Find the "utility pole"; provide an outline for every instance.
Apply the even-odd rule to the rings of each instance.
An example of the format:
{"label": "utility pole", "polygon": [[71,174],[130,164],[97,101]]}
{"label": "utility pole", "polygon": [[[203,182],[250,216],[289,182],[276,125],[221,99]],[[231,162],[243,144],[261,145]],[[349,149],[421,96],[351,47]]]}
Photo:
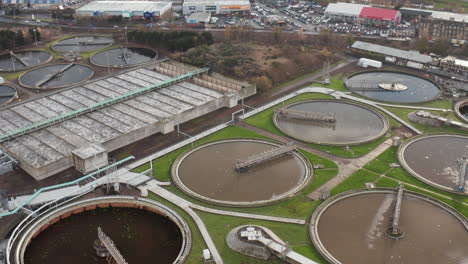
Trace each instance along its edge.
{"label": "utility pole", "polygon": [[37,41],[36,33],[36,29],[31,30],[33,31],[34,38],[35,42],[35,46],[38,46]]}

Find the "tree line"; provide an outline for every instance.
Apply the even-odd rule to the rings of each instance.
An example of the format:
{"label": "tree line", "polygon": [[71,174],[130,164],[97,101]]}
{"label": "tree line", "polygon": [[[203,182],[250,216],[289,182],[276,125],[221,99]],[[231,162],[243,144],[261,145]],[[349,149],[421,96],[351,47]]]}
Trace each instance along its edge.
{"label": "tree line", "polygon": [[190,31],[175,31],[167,32],[149,31],[151,32],[143,31],[132,31],[127,33],[128,40],[132,41],[146,44],[151,46],[156,47],[164,48],[171,51],[185,51],[191,48],[202,45],[211,45],[213,42],[213,35],[209,32],[202,32],[202,33]]}
{"label": "tree line", "polygon": [[[25,38],[23,31],[20,30],[16,31],[6,30],[0,30],[0,50],[6,50],[13,49],[20,46],[30,43],[34,42],[34,34],[33,29],[29,29],[28,36],[29,34],[29,36]],[[40,32],[36,30],[36,35],[37,41],[40,41]]]}

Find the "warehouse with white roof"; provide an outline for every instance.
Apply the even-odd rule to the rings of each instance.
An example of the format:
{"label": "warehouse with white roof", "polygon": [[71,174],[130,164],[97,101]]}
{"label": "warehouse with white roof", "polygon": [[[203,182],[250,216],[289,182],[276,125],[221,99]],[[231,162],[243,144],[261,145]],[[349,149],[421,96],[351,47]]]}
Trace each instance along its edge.
{"label": "warehouse with white roof", "polygon": [[371,7],[367,5],[357,4],[356,4],[337,2],[339,3],[330,3],[327,7],[325,11],[325,16],[332,19],[337,19],[347,21],[357,21],[361,12],[364,7]]}
{"label": "warehouse with white roof", "polygon": [[172,2],[163,2],[141,1],[94,1],[76,10],[76,16],[111,16],[134,17],[141,17],[159,19],[164,19],[170,17],[172,8]]}
{"label": "warehouse with white roof", "polygon": [[192,13],[199,12],[208,12],[214,14],[219,14],[238,13],[249,12],[251,7],[249,0],[184,0],[182,8],[184,15],[188,15]]}

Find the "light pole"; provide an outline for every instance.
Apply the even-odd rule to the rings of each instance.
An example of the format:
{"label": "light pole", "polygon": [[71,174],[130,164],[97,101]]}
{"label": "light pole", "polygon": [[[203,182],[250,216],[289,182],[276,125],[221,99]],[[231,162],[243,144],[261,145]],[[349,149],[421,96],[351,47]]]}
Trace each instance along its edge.
{"label": "light pole", "polygon": [[36,29],[33,29],[33,33],[35,42],[35,46],[38,46],[37,42],[36,33]]}
{"label": "light pole", "polygon": [[128,40],[127,31],[127,27],[126,26],[124,27],[125,31],[125,39],[127,46],[128,44]]}
{"label": "light pole", "polygon": [[106,52],[107,64],[108,74],[110,74],[110,67],[109,58],[109,54],[110,53]]}

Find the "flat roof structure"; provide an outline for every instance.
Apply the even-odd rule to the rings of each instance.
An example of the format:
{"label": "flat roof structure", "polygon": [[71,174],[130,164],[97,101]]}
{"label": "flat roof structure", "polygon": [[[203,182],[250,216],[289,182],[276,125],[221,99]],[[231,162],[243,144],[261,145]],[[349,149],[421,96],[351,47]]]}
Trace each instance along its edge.
{"label": "flat roof structure", "polygon": [[184,0],[182,6],[183,14],[185,15],[196,12],[207,12],[219,14],[223,13],[223,14],[227,13],[236,12],[242,12],[249,11],[251,7],[250,0]]}
{"label": "flat roof structure", "polygon": [[377,53],[398,58],[421,63],[425,64],[433,62],[431,56],[426,55],[413,51],[409,51],[388,47],[374,44],[360,41],[355,41],[351,47],[351,48],[356,49]]}
{"label": "flat roof structure", "polygon": [[364,7],[359,15],[360,18],[365,18],[378,20],[397,21],[400,14],[398,10],[387,9],[379,8],[368,7]]}
{"label": "flat roof structure", "polygon": [[102,14],[106,14],[125,13],[130,15],[128,16],[133,16],[133,13],[137,14],[140,16],[145,13],[153,13],[162,14],[171,9],[173,3],[169,2],[163,2],[141,1],[95,1],[81,7],[76,10],[77,14],[88,14],[93,15]]}
{"label": "flat roof structure", "polygon": [[433,19],[449,21],[462,22],[468,23],[468,14],[455,13],[442,11],[426,10],[425,9],[409,8],[406,7],[404,8],[399,9],[403,11],[406,10],[417,11],[426,13],[430,13]]}
{"label": "flat roof structure", "polygon": [[[143,94],[134,93],[193,71],[195,68],[173,62],[162,62],[154,65],[130,70],[116,75],[106,77],[52,93],[39,98],[0,108],[0,138],[16,133],[16,131],[33,127],[38,124],[58,119],[58,121],[23,134],[19,134],[0,143],[2,149],[19,161],[19,166],[36,179],[42,179],[74,166],[71,156],[73,151],[87,146],[101,145],[109,152],[127,145],[154,134],[171,132],[176,125],[224,107],[234,107],[240,99],[256,94],[255,87],[245,83],[223,77],[214,73],[205,73],[177,83],[149,90]],[[63,118],[68,114],[90,108],[103,102],[107,102],[100,107],[69,118]],[[126,99],[111,103],[106,103],[122,96]],[[130,98],[132,93],[137,95]]]}
{"label": "flat roof structure", "polygon": [[369,7],[368,5],[356,4],[355,4],[339,2],[337,3],[330,3],[327,7],[325,11],[325,14],[337,14],[351,16],[359,16],[361,12],[364,7]]}

